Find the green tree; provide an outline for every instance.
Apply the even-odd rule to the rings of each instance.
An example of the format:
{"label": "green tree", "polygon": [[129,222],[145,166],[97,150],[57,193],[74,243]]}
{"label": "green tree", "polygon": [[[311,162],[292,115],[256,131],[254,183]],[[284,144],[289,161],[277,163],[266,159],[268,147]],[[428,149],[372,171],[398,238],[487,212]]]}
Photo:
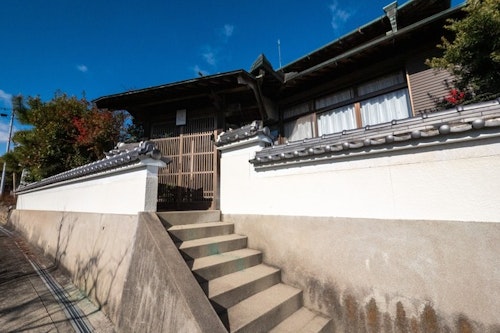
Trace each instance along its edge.
{"label": "green tree", "polygon": [[497,96],[500,91],[500,0],[468,0],[464,8],[465,16],[459,20],[449,20],[445,28],[453,33],[454,38],[451,42],[443,36],[442,42],[438,47],[444,50],[443,56],[431,59],[428,63],[431,67],[448,70],[457,78],[456,87],[463,92],[469,92],[469,99],[484,100]]}
{"label": "green tree", "polygon": [[84,98],[70,97],[63,93],[56,93],[52,100],[45,102],[39,97],[29,97],[24,101],[13,103],[15,115],[21,124],[26,125],[26,129],[17,131],[13,137],[14,149],[3,157],[7,162],[9,171],[18,173],[23,169],[28,169],[31,180],[38,180],[102,158],[105,151],[111,150],[119,140],[123,130],[123,126],[126,114],[101,110],[96,108]]}

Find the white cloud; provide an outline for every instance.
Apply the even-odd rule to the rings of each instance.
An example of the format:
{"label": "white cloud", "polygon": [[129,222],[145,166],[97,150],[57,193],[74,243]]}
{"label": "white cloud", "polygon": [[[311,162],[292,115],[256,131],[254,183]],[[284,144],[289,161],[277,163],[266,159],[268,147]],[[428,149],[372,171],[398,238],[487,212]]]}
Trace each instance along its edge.
{"label": "white cloud", "polygon": [[[221,28],[217,28],[215,32],[216,34],[216,39],[211,43],[201,46],[200,51],[200,56],[204,62],[204,66],[210,68],[213,72],[217,72],[219,70],[217,68],[222,59],[226,59],[228,57],[226,53],[225,46],[229,38],[233,36],[235,28],[234,25],[228,24],[224,24]],[[208,71],[203,69],[198,65],[189,68],[194,71],[196,77],[201,76],[209,75]]]}
{"label": "white cloud", "polygon": [[[9,125],[8,123],[0,123],[0,143],[6,143],[8,139]],[[4,152],[2,151],[1,153],[3,154]]]}
{"label": "white cloud", "polygon": [[202,55],[204,59],[209,65],[214,66],[216,65],[217,61],[216,62],[216,57],[214,52],[210,50],[208,50],[208,51],[202,54]]}
{"label": "white cloud", "polygon": [[336,30],[340,28],[341,24],[345,23],[352,15],[352,13],[344,9],[340,8],[339,7],[337,1],[334,1],[329,7],[332,17],[331,21],[331,25],[334,30]]}
{"label": "white cloud", "polygon": [[12,95],[8,93],[7,93],[1,89],[0,90],[0,101],[5,107],[9,107],[10,108],[12,104],[11,105]]}
{"label": "white cloud", "polygon": [[225,24],[224,27],[223,33],[225,37],[229,37],[228,38],[232,36],[234,32],[234,26],[229,24]]}
{"label": "white cloud", "polygon": [[77,70],[83,73],[87,72],[88,71],[88,67],[85,65],[81,64],[76,66]]}
{"label": "white cloud", "polygon": [[200,66],[196,65],[192,68],[194,73],[194,74],[196,77],[209,75],[209,72],[201,68]]}
{"label": "white cloud", "polygon": [[[4,119],[9,119],[9,121],[3,122],[0,123],[0,144],[6,144],[8,140],[9,129],[10,121],[10,116],[6,118],[1,117]],[[12,129],[12,136],[19,129],[14,125]],[[0,155],[4,153],[6,151],[0,151]],[[13,144],[11,141],[11,149],[13,148]],[[6,146],[5,148],[2,149],[6,149]]]}

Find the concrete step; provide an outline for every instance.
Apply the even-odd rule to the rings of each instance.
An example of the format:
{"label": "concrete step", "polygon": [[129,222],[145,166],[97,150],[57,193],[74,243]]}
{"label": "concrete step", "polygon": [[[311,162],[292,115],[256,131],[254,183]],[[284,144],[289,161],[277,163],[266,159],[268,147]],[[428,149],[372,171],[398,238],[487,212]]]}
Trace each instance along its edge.
{"label": "concrete step", "polygon": [[262,254],[260,251],[246,248],[243,249],[227,252],[215,255],[198,258],[193,260],[191,268],[193,272],[200,279],[207,281],[215,279],[224,275],[243,270],[261,263],[262,261]]}
{"label": "concrete step", "polygon": [[182,242],[179,248],[187,260],[214,255],[236,250],[246,248],[247,244],[247,237],[235,234],[229,234],[231,235],[226,235],[204,238]]}
{"label": "concrete step", "polygon": [[302,293],[300,290],[280,283],[273,286],[244,300],[228,309],[228,319],[230,332],[237,332],[241,333],[246,332],[252,333],[259,332],[267,332],[296,311],[302,306]]}
{"label": "concrete step", "polygon": [[159,213],[163,223],[203,289],[223,323],[230,332],[264,332],[283,333],[287,332],[322,333],[333,331],[333,322],[328,318],[302,307],[302,291],[281,283],[280,269],[263,264],[261,251],[246,248],[248,237],[234,234],[234,224],[230,223],[220,222],[220,212],[173,212],[171,213]]}
{"label": "concrete step", "polygon": [[208,282],[208,295],[214,306],[218,312],[222,309],[227,309],[243,300],[276,284],[280,283],[281,279],[280,270],[277,268],[262,264],[255,266],[220,277]]}
{"label": "concrete step", "polygon": [[158,216],[164,225],[168,228],[174,225],[193,224],[200,223],[215,222],[220,221],[221,216],[221,212],[218,210],[207,210],[205,211],[183,211],[161,212],[157,212]]}
{"label": "concrete step", "polygon": [[230,234],[234,232],[234,224],[225,222],[208,222],[204,223],[181,225],[176,225],[169,228],[168,230],[175,242],[182,241],[187,241],[201,238],[217,236]]}
{"label": "concrete step", "polygon": [[292,333],[296,332],[307,333],[324,333],[333,331],[333,324],[332,320],[321,315],[313,312],[303,307],[297,311],[283,321],[277,326],[270,330],[269,333]]}

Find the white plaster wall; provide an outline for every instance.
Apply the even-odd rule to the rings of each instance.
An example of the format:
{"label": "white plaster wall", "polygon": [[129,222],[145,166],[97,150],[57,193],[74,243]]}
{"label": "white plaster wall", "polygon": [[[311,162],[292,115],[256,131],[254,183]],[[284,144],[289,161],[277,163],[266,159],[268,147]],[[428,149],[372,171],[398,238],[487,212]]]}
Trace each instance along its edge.
{"label": "white plaster wall", "polygon": [[423,148],[418,148],[396,153],[386,152],[361,158],[353,158],[322,163],[258,171],[248,162],[261,147],[256,145],[222,151],[221,166],[221,211],[225,214],[250,214],[308,216],[325,216],[390,219],[411,219],[500,222],[500,214],[500,143],[498,139],[488,139]]}
{"label": "white plaster wall", "polygon": [[152,161],[147,161],[140,164],[111,171],[96,175],[59,183],[19,194],[16,207],[19,210],[34,210],[79,212],[109,214],[136,214],[143,211],[156,211],[157,195],[157,173],[159,164],[164,162]]}

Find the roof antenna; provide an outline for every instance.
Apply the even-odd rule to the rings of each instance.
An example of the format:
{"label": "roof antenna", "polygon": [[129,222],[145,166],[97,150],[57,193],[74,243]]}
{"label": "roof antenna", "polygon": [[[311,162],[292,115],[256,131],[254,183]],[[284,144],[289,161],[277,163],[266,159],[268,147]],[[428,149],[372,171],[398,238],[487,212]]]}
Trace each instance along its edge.
{"label": "roof antenna", "polygon": [[282,66],[281,51],[281,45],[280,40],[279,38],[277,42],[278,50],[279,66],[280,69]]}

